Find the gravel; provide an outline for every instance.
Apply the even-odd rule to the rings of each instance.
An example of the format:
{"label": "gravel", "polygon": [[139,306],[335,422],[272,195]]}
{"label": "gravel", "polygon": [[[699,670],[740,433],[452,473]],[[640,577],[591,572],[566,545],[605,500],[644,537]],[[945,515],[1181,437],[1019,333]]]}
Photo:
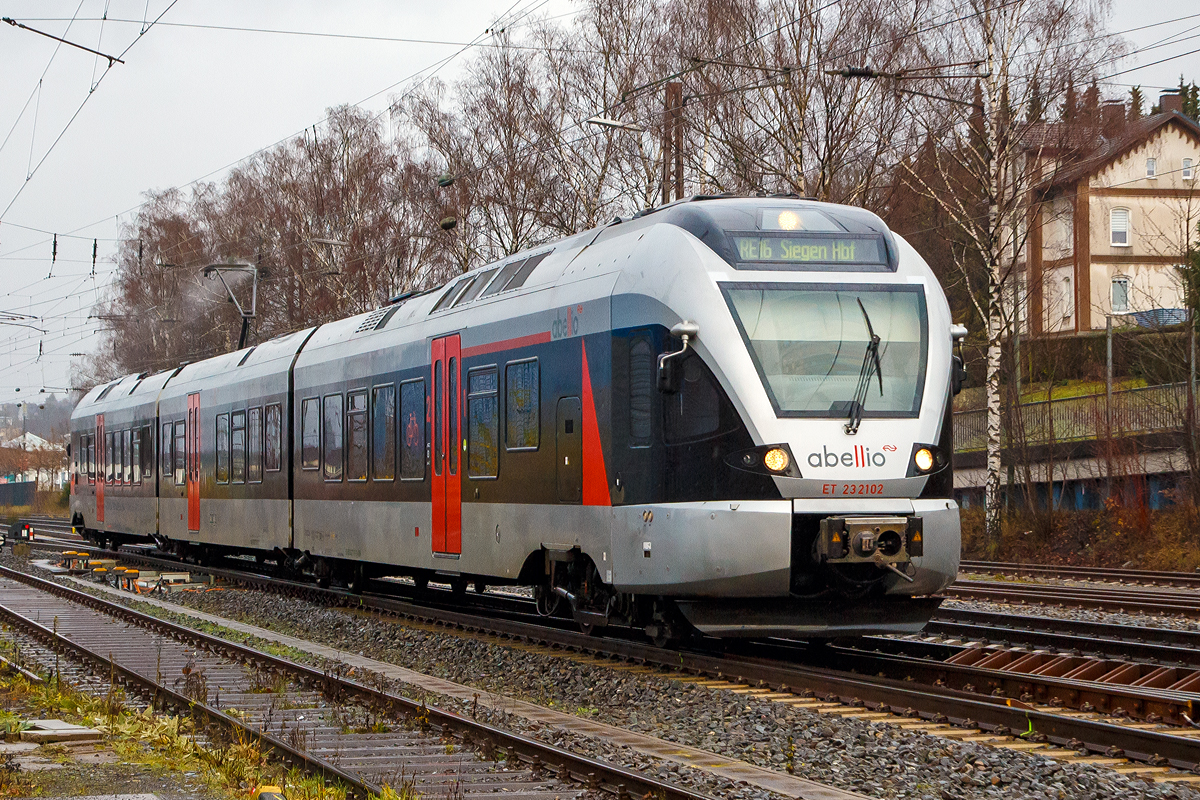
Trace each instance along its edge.
{"label": "gravel", "polygon": [[[434,632],[254,590],[170,594],[166,599],[190,607],[343,649],[433,675],[782,771],[791,768],[797,776],[877,797],[935,800],[946,798],[1182,798],[1200,800],[1200,793],[1185,785],[1157,784],[1122,776],[1107,768],[1057,762],[1032,754],[949,740],[901,730],[889,725],[834,717],[652,675],[638,675],[516,649],[453,633]],[[506,727],[522,729],[571,749],[704,788],[718,797],[763,798],[772,794],[628,751],[607,742],[509,718],[495,720]],[[447,697],[431,701],[470,712]],[[955,604],[975,608],[988,604]]]}
{"label": "gravel", "polygon": [[1087,609],[1044,605],[1002,603],[948,599],[942,603],[941,609],[957,609],[990,613],[1001,613],[1075,621],[1188,631],[1200,631],[1200,620],[1172,615],[1157,615],[1141,613],[1111,612]]}

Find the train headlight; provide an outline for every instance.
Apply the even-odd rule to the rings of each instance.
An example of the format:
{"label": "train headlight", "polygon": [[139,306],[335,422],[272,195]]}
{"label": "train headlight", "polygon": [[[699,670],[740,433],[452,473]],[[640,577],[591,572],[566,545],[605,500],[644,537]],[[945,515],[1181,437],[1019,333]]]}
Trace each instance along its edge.
{"label": "train headlight", "polygon": [[796,230],[800,222],[799,216],[794,211],[786,210],[779,213],[777,219],[778,225],[780,230]]}
{"label": "train headlight", "polygon": [[763,457],[763,464],[770,470],[774,472],[781,472],[787,469],[790,461],[788,454],[784,449],[776,447],[766,451]]}
{"label": "train headlight", "polygon": [[920,448],[914,454],[914,464],[920,472],[928,472],[933,469],[935,461],[934,456],[931,450],[927,448]]}

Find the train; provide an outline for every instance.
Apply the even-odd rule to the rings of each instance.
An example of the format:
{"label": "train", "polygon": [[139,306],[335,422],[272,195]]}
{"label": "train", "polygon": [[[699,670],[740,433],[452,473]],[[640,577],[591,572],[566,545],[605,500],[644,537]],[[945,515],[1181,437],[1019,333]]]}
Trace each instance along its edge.
{"label": "train", "polygon": [[942,287],[920,255],[871,211],[799,197],[696,197],[672,202],[481,266],[428,291],[403,294],[372,311],[153,374],[133,374],[93,387],[74,409],[71,426],[71,522],[88,539],[108,546],[142,539],[189,560],[244,555],[357,591],[381,577],[447,585],[456,593],[505,586],[531,587],[539,613],[573,618],[584,630],[626,625],[662,642],[689,636],[827,638],[920,631],[957,574],[961,522],[953,494],[952,402],[964,375],[955,347],[967,331],[953,322]]}

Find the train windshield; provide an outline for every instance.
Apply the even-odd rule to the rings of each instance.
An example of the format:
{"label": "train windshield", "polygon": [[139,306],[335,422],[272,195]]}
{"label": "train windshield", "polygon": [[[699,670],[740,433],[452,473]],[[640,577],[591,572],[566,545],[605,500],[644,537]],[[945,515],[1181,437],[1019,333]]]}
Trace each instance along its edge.
{"label": "train windshield", "polygon": [[858,286],[814,284],[723,284],[722,289],[777,414],[781,416],[840,417],[847,414],[859,383],[870,340],[867,321],[880,338],[878,351],[882,390],[879,378],[873,375],[864,405],[863,417],[916,417],[920,409],[926,369],[928,322],[922,286]]}

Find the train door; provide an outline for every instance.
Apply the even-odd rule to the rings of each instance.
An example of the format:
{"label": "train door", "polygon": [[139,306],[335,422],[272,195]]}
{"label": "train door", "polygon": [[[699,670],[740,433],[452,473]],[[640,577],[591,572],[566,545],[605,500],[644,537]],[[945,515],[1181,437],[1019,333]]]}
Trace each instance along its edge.
{"label": "train door", "polygon": [[556,443],[558,501],[565,503],[582,503],[582,409],[580,397],[566,397],[559,400],[557,406]]}
{"label": "train door", "polygon": [[461,392],[460,337],[456,334],[432,340],[431,344],[433,433],[432,522],[432,549],[435,554],[461,555],[461,457],[463,438],[461,434]]}
{"label": "train door", "polygon": [[101,465],[105,463],[106,454],[105,447],[105,433],[104,414],[98,414],[95,421],[96,473],[95,487],[96,505],[96,519],[98,523],[104,523],[105,519],[104,502],[104,471]]}
{"label": "train door", "polygon": [[185,437],[185,462],[186,490],[188,506],[188,532],[198,533],[200,527],[200,393],[189,393],[188,398]]}

